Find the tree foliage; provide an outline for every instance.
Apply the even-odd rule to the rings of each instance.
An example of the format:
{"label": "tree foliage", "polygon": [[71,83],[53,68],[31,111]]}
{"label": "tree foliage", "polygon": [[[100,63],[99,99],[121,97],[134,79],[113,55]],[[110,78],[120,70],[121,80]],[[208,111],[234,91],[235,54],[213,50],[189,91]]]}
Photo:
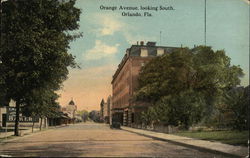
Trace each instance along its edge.
{"label": "tree foliage", "polygon": [[162,97],[155,105],[151,107],[145,112],[143,112],[142,119],[145,120],[145,124],[149,124],[153,122],[156,124],[158,124],[180,126],[187,128],[194,123],[197,123],[202,117],[205,104],[204,100],[204,96],[200,94],[190,90],[191,91],[184,91],[177,95],[171,95]]}
{"label": "tree foliage", "polygon": [[238,66],[230,66],[230,59],[223,50],[215,51],[215,52],[209,47],[200,46],[193,49],[183,48],[178,49],[173,52],[160,57],[155,58],[144,67],[142,69],[138,80],[139,84],[138,90],[135,96],[137,100],[147,100],[151,102],[156,102],[162,97],[168,95],[178,94],[185,90],[192,89],[203,93],[207,95],[213,94],[214,95],[224,90],[227,90],[235,86],[240,84],[240,78],[243,74],[242,69]]}
{"label": "tree foliage", "polygon": [[78,115],[80,115],[83,121],[86,122],[88,120],[89,116],[89,112],[86,110],[80,110],[82,111],[77,111]]}
{"label": "tree foliage", "polygon": [[47,90],[43,89],[38,89],[40,90],[35,89],[37,90],[32,90],[25,99],[25,104],[22,105],[26,116],[37,117],[42,118],[46,117],[51,118],[55,118],[60,116],[60,106],[58,102],[55,101],[58,99],[59,95],[52,91]]}
{"label": "tree foliage", "polygon": [[[80,36],[80,34],[72,34],[72,31],[78,29],[79,25],[78,23],[81,11],[77,8],[74,8],[75,0],[64,1],[54,0],[25,1],[21,0],[9,0],[2,3],[1,26],[0,30],[1,34],[0,57],[1,62],[0,66],[1,74],[3,74],[3,81],[0,85],[0,89],[4,89],[6,92],[6,98],[11,98],[17,101],[17,116],[18,116],[20,104],[26,104],[27,96],[37,90],[46,89],[50,91],[54,91],[59,89],[63,81],[67,78],[68,70],[68,66],[77,67],[72,54],[68,53],[69,46],[69,42]],[[18,128],[18,117],[16,117],[16,128]]]}
{"label": "tree foliage", "polygon": [[89,118],[95,122],[100,122],[101,121],[100,114],[98,111],[94,110],[92,110],[89,114]]}
{"label": "tree foliage", "polygon": [[233,87],[240,84],[240,78],[243,74],[242,69],[238,66],[230,65],[230,59],[223,50],[214,51],[210,48],[212,47],[200,46],[192,49],[186,48],[180,48],[175,50],[171,53],[163,55],[152,60],[144,67],[142,69],[138,79],[139,85],[137,92],[135,94],[135,99],[138,101],[150,102],[155,110],[161,112],[156,115],[159,120],[172,125],[182,124],[187,126],[198,121],[202,118],[201,115],[209,116],[212,112],[213,107],[218,97]]}
{"label": "tree foliage", "polygon": [[[22,114],[23,114],[28,117],[32,117],[34,122],[35,117],[36,118],[40,118],[40,129],[41,131],[42,124],[42,120],[46,118],[58,118],[62,116],[62,112],[61,112],[59,103],[56,100],[58,99],[59,95],[57,95],[54,91],[43,89],[36,89],[36,90],[29,91],[31,92],[25,98],[24,102],[21,107],[22,107]],[[34,123],[33,121],[33,125],[34,127]]]}
{"label": "tree foliage", "polygon": [[[240,130],[248,129],[249,118],[248,113],[249,115],[249,86],[247,87],[240,87],[234,88],[224,94],[220,103],[221,104],[217,104],[216,108],[218,109],[219,113],[217,117],[220,117],[218,121],[217,121],[219,125],[224,124],[224,126],[229,127]],[[220,120],[223,119],[223,121]]]}
{"label": "tree foliage", "polygon": [[30,89],[44,87],[53,87],[54,89],[58,89],[60,85],[67,77],[68,71],[67,66],[75,67],[74,57],[66,51],[69,47],[69,42],[75,37],[69,34],[69,31],[79,28],[77,22],[79,19],[80,10],[73,7],[75,1],[64,2],[60,2],[56,0],[51,1],[47,0],[35,1],[14,1],[12,0],[2,3],[2,14],[1,18],[2,22],[1,29],[2,36],[1,47],[1,54],[2,66],[4,67],[5,81],[9,89],[8,93],[14,100],[21,99],[20,96],[24,94]]}

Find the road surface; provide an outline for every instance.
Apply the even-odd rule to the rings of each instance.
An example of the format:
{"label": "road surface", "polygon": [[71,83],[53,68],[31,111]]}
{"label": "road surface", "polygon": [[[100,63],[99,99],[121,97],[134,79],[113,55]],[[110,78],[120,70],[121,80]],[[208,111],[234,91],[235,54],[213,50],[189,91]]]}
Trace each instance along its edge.
{"label": "road surface", "polygon": [[206,152],[170,143],[165,141],[157,140],[147,137],[128,132],[127,131],[110,129],[108,125],[93,123],[82,123],[49,130],[18,138],[4,143],[0,143],[0,155],[8,155],[18,157],[89,157],[100,157],[104,156],[119,157],[121,156],[126,157],[176,157],[180,158],[185,157],[189,158],[200,157],[214,158],[225,157],[221,155],[217,155],[213,153]]}

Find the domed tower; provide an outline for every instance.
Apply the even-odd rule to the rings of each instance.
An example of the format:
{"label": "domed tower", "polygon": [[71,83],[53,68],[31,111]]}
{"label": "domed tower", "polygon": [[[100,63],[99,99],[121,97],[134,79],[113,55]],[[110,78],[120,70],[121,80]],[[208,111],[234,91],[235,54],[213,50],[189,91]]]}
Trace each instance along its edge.
{"label": "domed tower", "polygon": [[75,105],[75,103],[74,102],[72,98],[68,105]]}
{"label": "domed tower", "polygon": [[66,107],[66,111],[69,117],[74,120],[75,118],[76,113],[77,109],[77,107],[74,101],[73,102],[73,97]]}

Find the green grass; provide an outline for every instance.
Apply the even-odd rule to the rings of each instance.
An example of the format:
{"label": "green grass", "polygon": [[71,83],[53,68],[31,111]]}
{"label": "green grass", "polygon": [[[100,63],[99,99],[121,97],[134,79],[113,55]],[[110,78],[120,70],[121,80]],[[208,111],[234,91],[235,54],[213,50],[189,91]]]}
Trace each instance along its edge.
{"label": "green grass", "polygon": [[215,141],[221,142],[226,144],[235,145],[247,146],[247,144],[249,137],[249,131],[240,131],[242,132],[236,131],[182,131],[174,134],[176,135],[183,136],[187,137],[200,139],[204,140]]}

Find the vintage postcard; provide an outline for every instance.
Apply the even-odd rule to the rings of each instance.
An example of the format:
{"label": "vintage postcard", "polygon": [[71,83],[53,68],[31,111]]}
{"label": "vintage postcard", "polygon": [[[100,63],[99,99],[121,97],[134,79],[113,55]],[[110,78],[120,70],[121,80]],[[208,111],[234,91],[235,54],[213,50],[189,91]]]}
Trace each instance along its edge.
{"label": "vintage postcard", "polygon": [[0,75],[0,157],[174,157],[224,157],[249,157],[249,17],[250,5],[248,0],[84,0],[1,0],[1,18]]}

